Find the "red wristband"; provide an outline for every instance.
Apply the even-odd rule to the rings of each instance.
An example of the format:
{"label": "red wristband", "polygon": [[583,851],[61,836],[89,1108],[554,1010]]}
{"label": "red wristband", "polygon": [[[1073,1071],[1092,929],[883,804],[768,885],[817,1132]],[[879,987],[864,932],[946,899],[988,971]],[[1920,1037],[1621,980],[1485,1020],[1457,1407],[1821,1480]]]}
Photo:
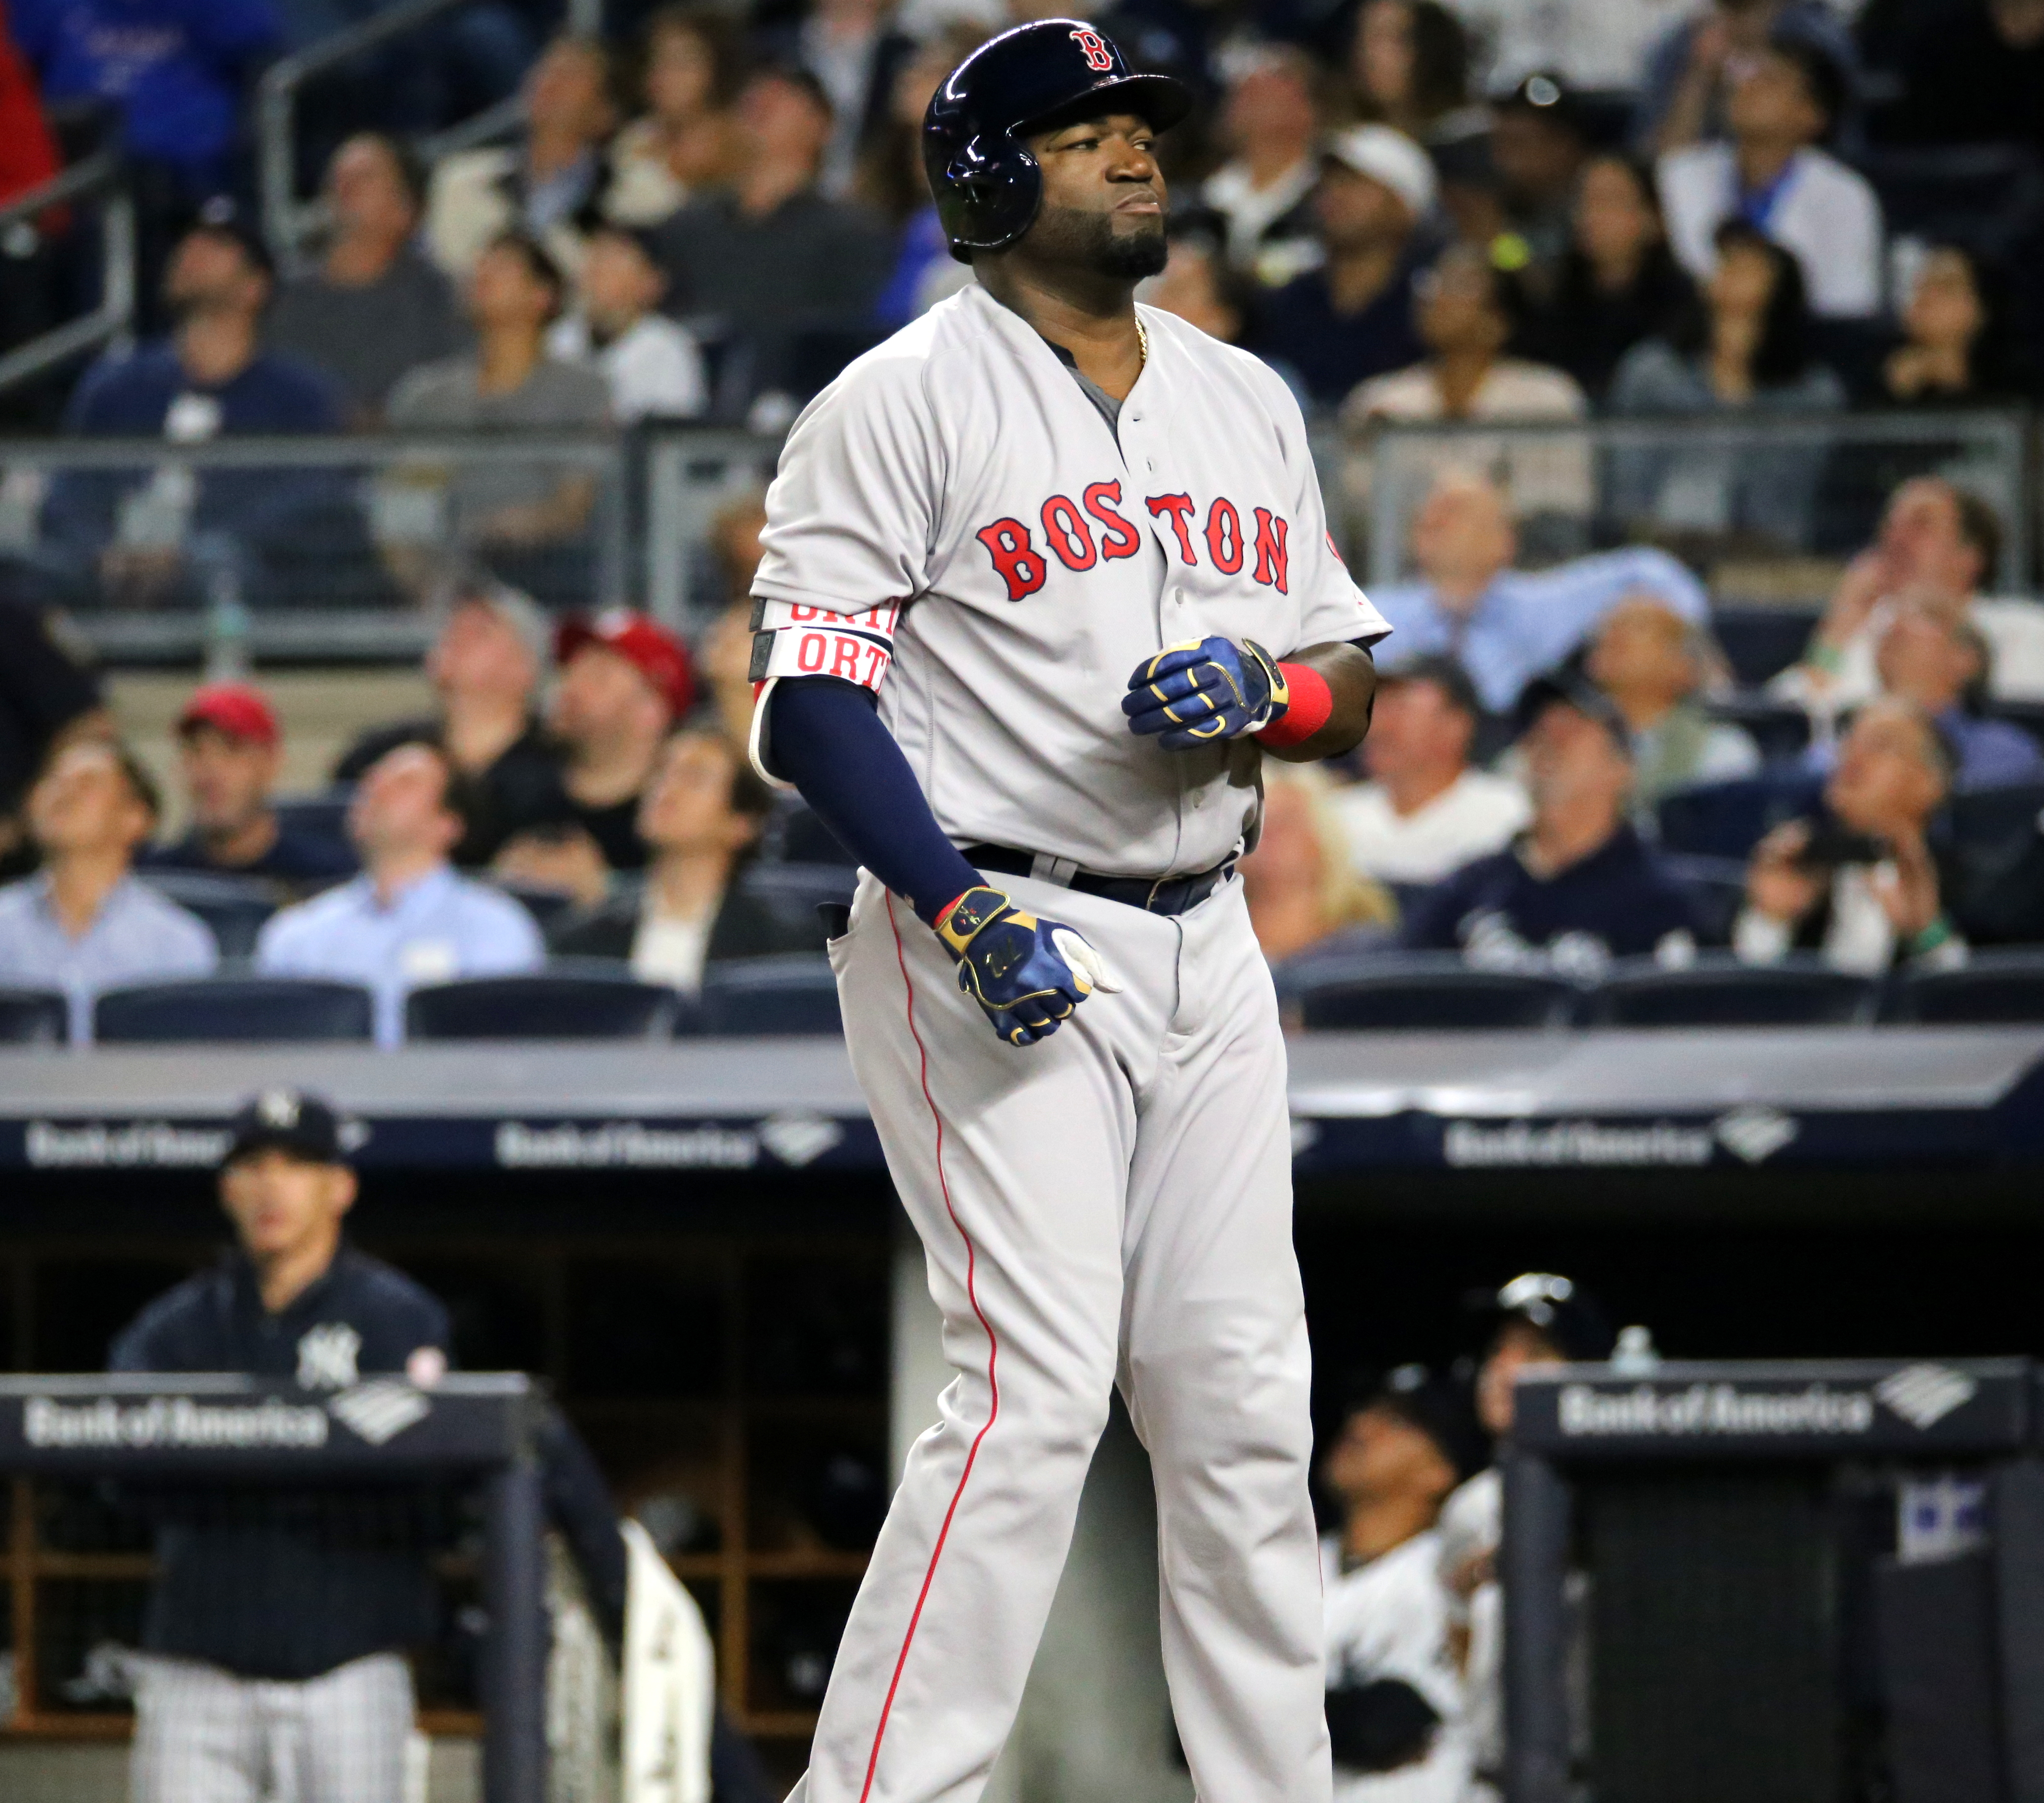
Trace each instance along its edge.
{"label": "red wristband", "polygon": [[1326,723],[1332,712],[1333,698],[1329,684],[1316,670],[1301,664],[1284,662],[1278,665],[1289,689],[1289,704],[1283,716],[1254,736],[1258,743],[1273,750],[1287,749],[1312,738]]}

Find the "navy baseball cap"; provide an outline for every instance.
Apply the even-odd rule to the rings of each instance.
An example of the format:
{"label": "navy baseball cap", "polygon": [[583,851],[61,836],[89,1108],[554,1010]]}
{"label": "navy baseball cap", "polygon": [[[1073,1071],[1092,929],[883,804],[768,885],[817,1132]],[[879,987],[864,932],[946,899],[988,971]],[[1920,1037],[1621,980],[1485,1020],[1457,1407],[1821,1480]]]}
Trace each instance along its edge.
{"label": "navy baseball cap", "polygon": [[1623,755],[1629,760],[1635,755],[1631,731],[1624,717],[1610,696],[1582,673],[1566,667],[1531,680],[1520,696],[1513,715],[1513,738],[1527,734],[1550,705],[1566,705],[1602,727]]}
{"label": "navy baseball cap", "polygon": [[229,1146],[222,1160],[223,1168],[260,1151],[277,1149],[311,1164],[345,1163],[343,1122],[331,1105],[320,1097],[293,1089],[280,1088],[260,1091],[245,1102],[232,1119]]}
{"label": "navy baseball cap", "polygon": [[1358,1393],[1350,1414],[1381,1409],[1428,1437],[1454,1469],[1458,1480],[1467,1479],[1490,1463],[1487,1442],[1466,1388],[1418,1364],[1410,1364],[1394,1368],[1377,1384]]}
{"label": "navy baseball cap", "polygon": [[1518,1275],[1495,1291],[1472,1291],[1465,1305],[1491,1339],[1508,1322],[1522,1322],[1546,1337],[1565,1359],[1574,1361],[1600,1361],[1610,1357],[1616,1337],[1600,1305],[1581,1286],[1564,1275],[1531,1271]]}

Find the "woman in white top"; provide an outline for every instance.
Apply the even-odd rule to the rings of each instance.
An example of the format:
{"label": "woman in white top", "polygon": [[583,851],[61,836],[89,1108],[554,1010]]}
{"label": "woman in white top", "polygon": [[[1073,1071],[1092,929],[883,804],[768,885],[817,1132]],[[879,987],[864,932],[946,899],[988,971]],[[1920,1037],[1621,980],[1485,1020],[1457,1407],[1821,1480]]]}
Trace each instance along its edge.
{"label": "woman in white top", "polygon": [[610,151],[611,179],[601,203],[605,216],[621,224],[644,227],[661,222],[701,189],[717,184],[731,173],[735,139],[731,109],[740,82],[741,42],[733,18],[707,6],[667,6],[652,13],[644,29],[643,98],[646,112],[619,132]]}

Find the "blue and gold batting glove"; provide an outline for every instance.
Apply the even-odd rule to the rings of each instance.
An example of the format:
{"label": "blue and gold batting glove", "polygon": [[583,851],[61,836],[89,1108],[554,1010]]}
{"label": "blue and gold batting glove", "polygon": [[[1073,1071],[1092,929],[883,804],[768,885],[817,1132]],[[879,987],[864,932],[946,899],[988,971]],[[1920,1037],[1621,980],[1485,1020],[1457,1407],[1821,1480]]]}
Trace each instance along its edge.
{"label": "blue and gold batting glove", "polygon": [[1251,639],[1236,643],[1216,635],[1197,642],[1169,646],[1140,666],[1132,676],[1122,705],[1133,733],[1158,736],[1161,746],[1178,750],[1261,732],[1283,716],[1290,704],[1287,683],[1277,660]]}
{"label": "blue and gold batting glove", "polygon": [[959,896],[935,923],[938,936],[958,962],[958,985],[986,1011],[997,1034],[1014,1045],[1028,1045],[1049,1035],[1090,993],[1118,992],[1122,985],[1109,974],[1098,953],[1074,929],[1055,920],[1043,919],[1016,907],[1008,895],[989,887],[975,887]]}

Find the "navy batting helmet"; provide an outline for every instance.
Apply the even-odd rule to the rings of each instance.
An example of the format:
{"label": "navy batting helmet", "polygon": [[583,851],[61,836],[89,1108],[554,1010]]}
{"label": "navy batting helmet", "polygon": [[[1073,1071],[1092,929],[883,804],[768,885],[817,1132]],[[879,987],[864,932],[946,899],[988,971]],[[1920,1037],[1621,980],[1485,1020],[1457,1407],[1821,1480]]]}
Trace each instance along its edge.
{"label": "navy batting helmet", "polygon": [[996,36],[967,57],[938,88],[925,114],[922,140],[925,168],[953,256],[967,262],[974,251],[1002,250],[1020,239],[1035,220],[1041,202],[1041,167],[1021,141],[1022,135],[1080,109],[1135,112],[1160,131],[1181,121],[1191,109],[1191,98],[1183,85],[1168,76],[1132,73],[1117,46],[1083,21],[1066,18],[1033,21]]}

